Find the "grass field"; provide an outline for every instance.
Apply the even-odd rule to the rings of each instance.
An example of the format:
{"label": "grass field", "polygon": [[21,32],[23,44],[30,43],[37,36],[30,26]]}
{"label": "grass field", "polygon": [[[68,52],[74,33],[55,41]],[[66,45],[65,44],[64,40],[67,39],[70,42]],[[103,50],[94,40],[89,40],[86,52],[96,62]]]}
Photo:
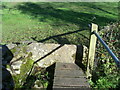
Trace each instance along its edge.
{"label": "grass field", "polygon": [[39,42],[48,43],[70,44],[81,44],[88,45],[89,36],[89,32],[90,28],[89,29],[88,24],[93,23],[95,23],[99,25],[100,26],[104,26],[111,23],[116,22],[118,18],[118,3],[113,2],[111,3],[90,3],[76,2],[72,3],[68,2],[61,3],[53,2],[46,3],[40,2],[35,3],[29,2],[25,3],[7,2],[9,3],[3,3],[3,7],[2,24],[2,43],[7,43],[23,41],[28,40],[34,40]]}

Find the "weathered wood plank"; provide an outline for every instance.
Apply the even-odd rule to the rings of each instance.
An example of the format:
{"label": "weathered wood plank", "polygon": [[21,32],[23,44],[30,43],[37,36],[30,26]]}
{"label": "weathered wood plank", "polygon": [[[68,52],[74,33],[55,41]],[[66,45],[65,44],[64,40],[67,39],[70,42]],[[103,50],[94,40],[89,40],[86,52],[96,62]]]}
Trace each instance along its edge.
{"label": "weathered wood plank", "polygon": [[56,65],[56,69],[62,70],[63,69],[75,69],[73,70],[77,69],[75,70],[80,70],[81,68],[75,64],[73,63],[63,63],[57,62]]}
{"label": "weathered wood plank", "polygon": [[86,79],[84,78],[65,78],[55,77],[54,80],[54,86],[63,86],[76,87],[83,87],[81,86],[89,87],[89,85]]}
{"label": "weathered wood plank", "polygon": [[53,88],[70,88],[68,89],[72,88],[72,90],[73,90],[74,87],[76,89],[74,90],[81,88],[83,88],[81,89],[83,90],[84,87],[85,88],[89,88],[89,83],[88,83],[85,75],[83,71],[82,72],[82,68],[81,70],[75,63],[63,63],[57,62],[56,65],[54,77]]}
{"label": "weathered wood plank", "polygon": [[66,70],[65,69],[61,70],[57,70],[56,68],[54,76],[57,77],[75,77],[73,78],[80,77],[86,77],[82,70],[68,70],[70,69]]}
{"label": "weathered wood plank", "polygon": [[93,90],[89,87],[84,86],[74,87],[70,87],[64,86],[66,87],[62,86],[55,86],[54,85],[53,90]]}
{"label": "weathered wood plank", "polygon": [[96,41],[97,39],[95,35],[93,34],[92,35],[93,30],[94,31],[96,31],[97,33],[98,29],[98,25],[92,23],[91,33],[92,34],[91,36],[90,37],[90,42],[89,51],[88,58],[87,71],[87,77],[91,77],[91,72],[93,69],[94,61],[95,51],[96,45]]}

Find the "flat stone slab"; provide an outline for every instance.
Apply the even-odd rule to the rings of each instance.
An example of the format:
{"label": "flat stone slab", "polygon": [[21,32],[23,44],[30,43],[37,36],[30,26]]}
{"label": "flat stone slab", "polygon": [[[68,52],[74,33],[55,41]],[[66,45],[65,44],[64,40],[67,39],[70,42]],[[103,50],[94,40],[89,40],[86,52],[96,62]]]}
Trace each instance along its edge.
{"label": "flat stone slab", "polygon": [[[85,46],[83,45],[77,45],[79,46],[74,45],[64,44],[65,45],[50,43],[42,43],[32,42],[26,41],[28,42],[24,42],[21,44],[8,44],[7,47],[11,50],[12,50],[14,56],[12,60],[10,61],[12,62],[17,60],[21,57],[23,58],[28,56],[29,53],[30,55],[29,57],[34,61],[36,61],[34,62],[38,64],[37,65],[41,67],[46,68],[52,65],[56,62],[72,63],[75,63],[75,58],[78,61],[82,60],[82,63],[86,63],[86,59],[85,59],[87,56],[86,52],[87,50]],[[24,44],[25,43],[27,44]]]}
{"label": "flat stone slab", "polygon": [[51,65],[56,62],[73,63],[75,62],[76,48],[78,47],[75,45],[69,45],[63,44],[65,45],[55,44],[49,44],[37,43],[33,43],[29,45],[28,44],[27,51],[28,52],[32,52],[32,59],[37,61],[39,62],[37,62],[39,66],[43,67],[47,67]]}

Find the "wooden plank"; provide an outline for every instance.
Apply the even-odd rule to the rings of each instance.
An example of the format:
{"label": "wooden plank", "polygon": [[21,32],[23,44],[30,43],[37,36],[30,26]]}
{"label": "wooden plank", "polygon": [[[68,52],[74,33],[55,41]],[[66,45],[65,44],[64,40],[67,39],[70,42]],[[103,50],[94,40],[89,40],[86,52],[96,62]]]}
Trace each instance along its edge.
{"label": "wooden plank", "polygon": [[68,70],[70,69],[66,70],[64,69],[62,70],[55,70],[55,72],[54,76],[57,77],[76,77],[74,78],[79,77],[86,77],[82,70]]}
{"label": "wooden plank", "polygon": [[64,86],[59,86],[55,85],[57,86],[53,86],[53,90],[93,90],[89,87],[85,86],[78,86],[74,87]]}
{"label": "wooden plank", "polygon": [[80,70],[81,68],[75,64],[73,63],[63,63],[57,62],[56,65],[56,69],[62,70],[63,69],[73,69]]}
{"label": "wooden plank", "polygon": [[78,89],[82,88],[82,89],[83,90],[83,88],[88,88],[90,87],[88,82],[87,81],[86,77],[83,71],[81,71],[83,70],[79,68],[76,64],[72,63],[63,63],[57,62],[56,65],[54,77],[53,88],[62,88],[62,89],[63,90],[63,88],[68,88],[74,90],[73,88]]}
{"label": "wooden plank", "polygon": [[57,86],[65,86],[76,87],[80,87],[84,86],[89,87],[89,85],[86,79],[84,78],[65,78],[55,77],[54,80],[54,84],[52,85]]}
{"label": "wooden plank", "polygon": [[[89,50],[88,59],[87,70],[87,74],[86,72],[87,76],[87,77],[91,77],[91,71],[93,70],[94,60],[95,53],[96,43],[97,38],[96,37],[93,33],[90,37],[90,43]],[[97,33],[98,29],[98,25],[92,23],[91,33],[94,31],[96,31]]]}

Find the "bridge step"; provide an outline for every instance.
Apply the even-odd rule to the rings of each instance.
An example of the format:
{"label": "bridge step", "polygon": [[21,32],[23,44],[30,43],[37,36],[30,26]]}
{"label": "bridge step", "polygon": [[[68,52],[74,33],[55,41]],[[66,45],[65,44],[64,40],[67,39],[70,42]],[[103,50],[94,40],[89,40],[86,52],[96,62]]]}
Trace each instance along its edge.
{"label": "bridge step", "polygon": [[82,70],[82,69],[77,66],[76,64],[72,63],[65,63],[57,62],[56,65],[54,77],[53,88],[89,88],[90,87],[88,82],[87,81],[86,76]]}

